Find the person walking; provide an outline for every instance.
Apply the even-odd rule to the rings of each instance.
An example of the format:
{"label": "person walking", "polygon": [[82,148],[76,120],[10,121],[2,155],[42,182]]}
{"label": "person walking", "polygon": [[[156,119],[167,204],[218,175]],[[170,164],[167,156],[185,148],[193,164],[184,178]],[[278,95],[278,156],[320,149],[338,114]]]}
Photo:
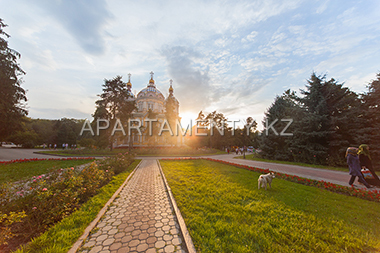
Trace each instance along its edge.
{"label": "person walking", "polygon": [[375,171],[373,168],[371,158],[369,151],[369,146],[365,144],[361,144],[359,147],[358,153],[359,157],[360,165],[362,169],[368,169],[370,173],[372,176],[372,178],[365,178],[365,179],[369,184],[374,185],[378,187],[380,187],[380,180]]}
{"label": "person walking", "polygon": [[349,173],[351,176],[349,183],[350,186],[356,186],[352,183],[354,183],[356,177],[358,177],[358,181],[363,184],[368,188],[372,188],[372,186],[367,183],[364,178],[361,172],[361,170],[359,158],[357,154],[358,152],[358,148],[353,147],[349,147],[346,152],[347,163],[349,167]]}

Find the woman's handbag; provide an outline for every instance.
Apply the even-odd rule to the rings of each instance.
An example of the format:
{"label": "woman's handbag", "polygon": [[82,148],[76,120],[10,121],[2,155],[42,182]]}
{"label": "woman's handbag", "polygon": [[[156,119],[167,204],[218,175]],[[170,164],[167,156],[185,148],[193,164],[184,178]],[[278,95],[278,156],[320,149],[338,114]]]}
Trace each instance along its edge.
{"label": "woman's handbag", "polygon": [[364,177],[364,179],[374,179],[373,175],[372,174],[369,169],[365,168],[361,169],[361,171]]}

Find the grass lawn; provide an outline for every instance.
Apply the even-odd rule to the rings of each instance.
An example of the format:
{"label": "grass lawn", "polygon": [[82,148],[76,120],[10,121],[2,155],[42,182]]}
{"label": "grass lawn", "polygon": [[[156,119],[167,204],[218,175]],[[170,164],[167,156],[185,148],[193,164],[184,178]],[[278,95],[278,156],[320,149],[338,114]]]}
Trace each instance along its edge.
{"label": "grass lawn", "polygon": [[35,238],[29,244],[14,252],[19,253],[37,253],[41,252],[50,253],[66,253],[83,233],[86,228],[96,217],[99,212],[116,191],[119,188],[141,160],[135,160],[125,171],[115,176],[114,177],[111,182],[101,188],[99,193],[93,197],[80,207],[81,208],[51,228],[39,237]]}
{"label": "grass lawn", "polygon": [[[285,164],[301,166],[317,168],[333,170],[342,171],[348,172],[349,171],[348,167],[339,167],[327,166],[311,164],[296,162],[283,161],[266,159],[260,158],[259,155],[255,154],[246,154],[246,159],[257,161],[274,163]],[[243,156],[238,156],[236,157],[233,158],[240,159],[244,159]]]}
{"label": "grass lawn", "polygon": [[380,252],[380,204],[331,192],[317,188],[294,183],[279,179],[274,179],[272,190],[257,189],[257,183],[258,173],[206,160],[190,160],[186,161],[160,161],[164,172],[187,226],[196,248],[200,252],[321,252]]}
{"label": "grass lawn", "polygon": [[[213,155],[222,154],[226,154],[226,152],[220,150],[214,149],[199,150],[190,148],[135,148],[132,152],[139,156],[178,156],[176,157],[193,156]],[[110,150],[94,149],[85,149],[81,150],[64,150],[46,151],[42,151],[38,153],[52,154],[64,156],[110,156],[118,154],[128,152],[128,149],[115,149],[111,151]]]}
{"label": "grass lawn", "polygon": [[12,182],[25,179],[30,178],[34,176],[43,174],[48,173],[51,169],[56,168],[65,168],[72,167],[88,163],[93,161],[93,159],[89,160],[53,160],[35,161],[18,163],[6,164],[0,164],[0,184],[7,182]]}

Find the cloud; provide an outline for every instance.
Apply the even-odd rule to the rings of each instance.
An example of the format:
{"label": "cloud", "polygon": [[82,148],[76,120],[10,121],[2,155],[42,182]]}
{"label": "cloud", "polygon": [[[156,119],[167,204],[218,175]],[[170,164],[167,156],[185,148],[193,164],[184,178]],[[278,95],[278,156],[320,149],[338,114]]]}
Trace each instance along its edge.
{"label": "cloud", "polygon": [[106,48],[105,38],[105,28],[112,16],[112,14],[108,11],[105,0],[94,0],[90,2],[73,0],[57,1],[43,0],[39,2],[44,9],[45,7],[55,19],[59,21],[66,30],[79,44],[86,52],[95,55],[99,55],[104,53]]}
{"label": "cloud", "polygon": [[324,1],[316,10],[316,13],[319,14],[323,13],[327,8],[328,6],[329,0]]}
{"label": "cloud", "polygon": [[166,47],[161,51],[166,60],[168,75],[172,77],[174,81],[178,86],[175,87],[175,95],[181,97],[180,104],[181,102],[181,111],[185,111],[198,112],[208,105],[211,93],[210,79],[207,72],[196,66],[197,59],[201,58],[201,55],[189,47],[179,46],[172,47]]}
{"label": "cloud", "polygon": [[255,41],[255,37],[259,34],[258,33],[257,31],[252,31],[251,33],[244,38],[242,40],[243,43],[249,42],[253,42]]}
{"label": "cloud", "polygon": [[29,112],[35,115],[40,115],[37,117],[42,118],[56,119],[65,118],[71,118],[82,119],[86,118],[91,119],[90,117],[91,115],[85,112],[83,112],[77,109],[70,108],[60,109],[47,108],[42,108],[32,107]]}

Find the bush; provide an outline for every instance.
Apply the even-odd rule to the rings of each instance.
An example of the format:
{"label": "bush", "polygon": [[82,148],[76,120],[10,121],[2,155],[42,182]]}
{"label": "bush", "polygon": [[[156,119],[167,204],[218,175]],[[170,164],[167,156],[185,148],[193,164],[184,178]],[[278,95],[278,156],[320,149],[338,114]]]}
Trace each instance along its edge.
{"label": "bush", "polygon": [[[9,241],[12,235],[17,236],[19,241],[24,241],[36,236],[43,232],[53,225],[72,213],[91,197],[95,195],[101,187],[110,182],[114,175],[126,169],[133,161],[133,156],[120,154],[115,157],[93,162],[87,166],[83,166],[54,170],[45,175],[34,176],[29,180],[5,184],[0,187],[0,215],[10,215],[17,212],[22,212],[26,215],[18,220],[22,222],[12,224],[0,221],[0,231],[4,231],[1,235],[0,240]],[[4,250],[3,246],[0,246],[0,251]]]}
{"label": "bush", "polygon": [[124,154],[122,154],[120,153],[113,157],[110,157],[101,161],[98,165],[109,170],[113,170],[114,173],[117,174],[121,173],[123,171],[132,163],[133,159],[133,155],[132,155],[127,152]]}

